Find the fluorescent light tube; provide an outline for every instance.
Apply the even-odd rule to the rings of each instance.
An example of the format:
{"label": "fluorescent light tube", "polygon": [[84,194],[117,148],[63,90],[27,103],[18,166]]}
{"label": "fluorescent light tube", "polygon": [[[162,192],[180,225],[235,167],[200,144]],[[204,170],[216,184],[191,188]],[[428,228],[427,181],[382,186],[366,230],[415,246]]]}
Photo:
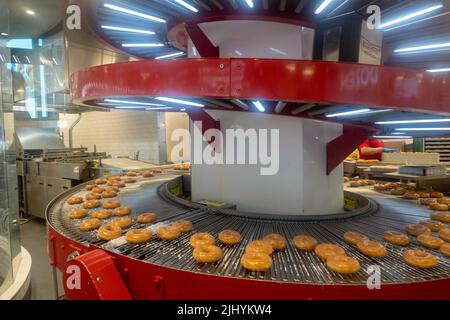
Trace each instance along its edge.
{"label": "fluorescent light tube", "polygon": [[113,10],[143,18],[157,22],[164,23],[166,23],[166,20],[156,17],[146,14],[132,10],[114,5],[110,4],[104,4],[104,7],[106,7]]}
{"label": "fluorescent light tube", "polygon": [[168,58],[173,57],[179,56],[185,54],[184,52],[176,52],[178,53],[174,53],[161,56],[155,57],[156,60]]}
{"label": "fluorescent light tube", "polygon": [[412,19],[416,17],[439,9],[443,7],[442,3],[441,5],[436,5],[431,7],[420,10],[421,11],[414,12],[408,15],[403,16],[385,23],[380,24],[380,29],[382,29],[399,23],[405,21]]}
{"label": "fluorescent light tube", "polygon": [[123,100],[109,99],[105,99],[104,102],[119,104],[127,104],[134,105],[151,106],[159,106],[157,107],[164,106],[165,105],[152,103],[142,102],[133,101]]}
{"label": "fluorescent light tube", "polygon": [[405,120],[391,121],[387,121],[375,122],[375,124],[379,124],[383,125],[390,124],[403,124],[422,123],[433,123],[446,122],[450,122],[450,119],[423,119],[421,120]]}
{"label": "fluorescent light tube", "polygon": [[194,7],[188,3],[182,0],[173,0],[177,3],[194,12],[198,12],[198,9]]}
{"label": "fluorescent light tube", "polygon": [[260,101],[254,101],[253,103],[256,108],[261,112],[265,112],[265,108],[264,107]]}
{"label": "fluorescent light tube", "polygon": [[148,34],[152,35],[156,33],[152,31],[151,31],[136,29],[121,27],[114,26],[102,25],[101,28],[111,30],[128,32],[133,33]]}
{"label": "fluorescent light tube", "polygon": [[204,105],[199,103],[177,99],[165,97],[157,97],[154,99],[161,101],[169,102],[179,104],[191,106],[198,107],[204,107]]}
{"label": "fluorescent light tube", "polygon": [[450,42],[446,43],[444,43],[434,44],[421,46],[402,48],[394,50],[395,53],[416,52],[414,51],[424,51],[438,49],[450,49]]}
{"label": "fluorescent light tube", "polygon": [[319,14],[334,0],[326,0],[324,1],[323,1],[319,7],[315,10],[315,14]]}
{"label": "fluorescent light tube", "polygon": [[371,111],[371,109],[361,109],[352,111],[345,112],[332,114],[326,115],[327,118],[329,118],[343,116],[357,114],[366,113]]}
{"label": "fluorescent light tube", "polygon": [[130,43],[126,43],[121,45],[124,47],[163,47],[164,45],[165,44],[155,43],[134,43],[136,44]]}
{"label": "fluorescent light tube", "polygon": [[400,128],[394,130],[398,131],[450,131],[450,127],[443,127],[439,128]]}
{"label": "fluorescent light tube", "polygon": [[433,73],[446,72],[450,72],[450,68],[443,68],[439,69],[432,69],[427,70],[425,71]]}

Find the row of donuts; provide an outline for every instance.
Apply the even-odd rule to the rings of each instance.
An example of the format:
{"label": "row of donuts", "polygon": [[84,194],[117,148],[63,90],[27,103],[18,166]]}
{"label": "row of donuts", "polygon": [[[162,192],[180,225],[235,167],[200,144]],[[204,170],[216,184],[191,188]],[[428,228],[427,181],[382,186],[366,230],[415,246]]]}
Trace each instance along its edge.
{"label": "row of donuts", "polygon": [[[440,192],[392,182],[376,183],[373,188],[377,191],[391,194],[409,200],[418,200],[420,204],[429,206],[430,209],[438,211],[430,213],[430,219],[422,220],[417,224],[408,225],[406,228],[406,233],[412,236],[417,237],[417,241],[426,248],[435,250],[439,249],[444,256],[449,257],[450,229],[448,223],[450,223],[450,213],[445,213],[441,211],[449,211],[450,199]],[[405,246],[409,244],[409,236],[398,234],[398,243],[394,244]],[[438,236],[433,236],[432,232],[436,232]],[[438,259],[433,259],[436,263]]]}

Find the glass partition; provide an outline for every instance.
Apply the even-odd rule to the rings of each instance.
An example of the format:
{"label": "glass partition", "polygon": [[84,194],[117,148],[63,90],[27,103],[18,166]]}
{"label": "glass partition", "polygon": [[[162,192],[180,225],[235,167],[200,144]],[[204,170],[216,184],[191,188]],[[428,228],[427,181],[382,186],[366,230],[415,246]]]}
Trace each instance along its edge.
{"label": "glass partition", "polygon": [[[16,161],[16,156],[14,138],[14,115],[13,111],[14,101],[12,72],[10,67],[11,55],[11,50],[7,45],[6,39],[0,39],[0,295],[7,289],[14,279],[15,273],[20,262],[20,237],[17,182]],[[0,15],[0,24],[4,30],[4,25],[8,23],[9,16],[8,5],[8,1],[0,0],[0,8],[2,8]]]}

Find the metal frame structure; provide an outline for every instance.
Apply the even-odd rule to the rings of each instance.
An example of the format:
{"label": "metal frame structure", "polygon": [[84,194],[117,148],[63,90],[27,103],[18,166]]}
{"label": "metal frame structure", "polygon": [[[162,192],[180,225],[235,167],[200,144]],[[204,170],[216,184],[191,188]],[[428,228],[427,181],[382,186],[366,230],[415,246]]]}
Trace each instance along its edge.
{"label": "metal frame structure", "polygon": [[[236,272],[232,272],[229,276],[215,274],[214,269],[209,273],[204,270],[197,272],[190,267],[175,267],[179,252],[170,254],[172,250],[182,250],[184,254],[178,258],[185,263],[192,260],[186,239],[175,243],[152,243],[149,248],[125,245],[124,249],[118,247],[113,250],[106,243],[96,240],[94,235],[80,235],[75,223],[65,221],[65,212],[61,204],[71,195],[83,189],[80,185],[77,190],[71,190],[55,199],[49,206],[47,212],[48,250],[52,267],[63,272],[63,283],[68,299],[185,299],[360,299],[449,299],[449,292],[450,278],[441,277],[448,266],[448,262],[441,261],[443,268],[435,271],[441,274],[438,279],[429,277],[434,271],[422,273],[416,270],[409,270],[406,275],[401,275],[404,267],[396,271],[383,264],[388,274],[398,273],[396,282],[383,281],[381,290],[371,289],[363,283],[343,280],[333,283],[320,281],[316,283],[284,281],[267,278],[236,277]],[[187,214],[193,217],[200,215],[215,215],[204,208],[188,212],[180,207],[179,212],[161,214],[162,221]],[[385,217],[385,213],[362,213],[358,218],[365,225],[379,214]],[[149,262],[152,255],[159,257],[169,255],[170,265]],[[231,266],[237,264],[236,255],[240,257],[240,251],[233,250],[233,255],[227,258]],[[389,248],[390,254],[395,256],[402,255],[398,248]],[[211,225],[217,218],[202,220],[204,225]],[[132,253],[139,252],[142,248],[145,260]],[[282,265],[292,260],[282,258],[277,263]],[[366,258],[364,263],[383,263]],[[378,228],[375,224],[371,233],[379,233]],[[157,179],[154,183],[158,184],[168,179]],[[317,273],[325,272],[317,264]],[[317,261],[304,260],[314,265]],[[77,269],[79,278],[73,278]],[[326,229],[336,225],[330,220],[331,224]],[[258,218],[249,218],[261,223]],[[407,279],[408,275],[417,279]],[[287,265],[285,272],[290,273]],[[128,197],[140,197],[128,194]],[[75,280],[79,279],[78,288]],[[292,251],[293,247],[285,250]],[[404,281],[397,282],[404,277]],[[386,261],[387,265],[393,262]],[[249,229],[247,233],[254,232]]]}
{"label": "metal frame structure", "polygon": [[[406,110],[420,113],[449,114],[448,103],[450,96],[448,88],[450,76],[420,72],[415,70],[357,64],[316,61],[257,59],[238,59],[209,58],[205,59],[187,59],[166,61],[150,60],[100,66],[81,71],[73,75],[71,80],[73,103],[82,105],[99,107],[98,102],[108,97],[133,99],[138,98],[147,98],[152,99],[159,96],[180,97],[200,100],[204,99],[205,109],[231,110],[223,106],[226,102],[234,111],[247,112],[259,112],[251,108],[244,109],[232,101],[253,100],[266,100],[272,107],[265,113],[307,118],[324,121],[331,121],[345,123],[344,136],[329,144],[327,150],[327,175],[331,172],[341,161],[365,139],[373,135],[380,130],[368,116],[365,121],[337,120],[325,117],[325,111],[316,115],[306,112],[295,113],[292,109],[295,104],[302,103],[328,106],[324,110],[332,106],[365,106],[375,109]],[[205,120],[204,131],[218,126],[204,111],[192,111],[196,108],[186,108],[192,117],[195,113],[195,118]],[[278,113],[274,104],[279,101],[290,102]],[[179,106],[173,106],[172,111],[180,111]],[[347,139],[354,136],[357,130],[358,138]],[[211,99],[219,99],[218,103],[211,102]],[[375,113],[377,121],[381,114]],[[391,114],[387,114],[385,119],[390,119]]]}

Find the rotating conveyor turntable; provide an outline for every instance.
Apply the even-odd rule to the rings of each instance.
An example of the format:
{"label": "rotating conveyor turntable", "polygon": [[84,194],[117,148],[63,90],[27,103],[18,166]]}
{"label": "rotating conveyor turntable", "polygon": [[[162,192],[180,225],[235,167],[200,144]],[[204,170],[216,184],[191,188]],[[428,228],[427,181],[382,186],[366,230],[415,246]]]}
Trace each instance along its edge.
{"label": "rotating conveyor turntable", "polygon": [[[162,103],[165,111],[187,113],[194,122],[190,132],[204,134],[209,129],[244,128],[261,129],[280,128],[280,173],[266,180],[248,166],[245,170],[234,170],[232,166],[199,166],[193,158],[191,193],[194,200],[213,199],[234,203],[245,212],[195,205],[176,199],[167,192],[177,175],[161,175],[146,179],[139,177],[137,184],[128,186],[118,194],[121,203],[133,208],[133,216],[149,211],[158,214],[157,224],[169,224],[180,219],[191,220],[195,232],[209,232],[216,236],[223,228],[235,229],[242,234],[242,242],[235,247],[221,246],[224,255],[218,263],[203,265],[195,262],[188,242],[191,232],[173,241],[152,240],[145,245],[128,245],[115,240],[107,243],[98,240],[95,232],[79,232],[78,223],[67,219],[66,199],[73,194],[86,192],[80,186],[56,198],[47,210],[50,260],[52,266],[63,272],[66,295],[70,298],[101,299],[349,299],[405,299],[450,298],[450,262],[437,251],[432,251],[440,260],[435,268],[424,270],[410,267],[402,259],[402,248],[387,244],[388,255],[381,259],[368,258],[342,240],[345,231],[358,231],[377,241],[382,241],[382,232],[388,230],[404,231],[405,226],[428,218],[429,212],[415,204],[375,194],[367,188],[357,191],[368,197],[350,193],[346,194],[359,200],[360,210],[343,214],[323,215],[340,211],[344,201],[342,187],[342,161],[366,139],[376,134],[391,134],[392,128],[380,128],[376,122],[428,113],[434,119],[448,114],[450,77],[416,70],[379,66],[381,57],[371,65],[360,63],[361,33],[348,30],[354,37],[344,37],[338,47],[325,45],[325,34],[339,27],[346,29],[350,25],[339,19],[334,20],[338,25],[315,25],[316,19],[301,20],[293,11],[268,10],[264,13],[230,9],[232,13],[223,11],[207,13],[202,11],[195,17],[184,13],[174,17],[165,11],[155,12],[169,23],[155,26],[169,43],[187,54],[188,58],[169,60],[146,60],[97,66],[74,73],[71,78],[72,102],[77,105],[99,108],[119,108],[124,105],[146,106],[146,112],[162,110],[150,107]],[[354,275],[344,276],[331,272],[313,252],[302,252],[292,246],[292,237],[298,234],[315,236],[319,241],[339,244],[361,263],[361,270]],[[246,244],[271,232],[282,234],[289,241],[286,251],[273,253],[273,265],[269,272],[261,273],[244,271],[239,262]],[[117,12],[98,1],[90,1],[87,26],[107,40],[111,34],[101,28],[103,19],[117,22]],[[380,266],[381,289],[370,289],[366,282],[377,277],[368,270],[369,266]],[[340,59],[354,63],[318,61],[340,50]],[[352,114],[360,109],[366,111],[353,116],[327,117],[333,114]],[[81,271],[81,284],[73,283],[76,270]],[[429,251],[421,246],[413,239],[409,247]],[[354,18],[364,27],[364,20],[355,13]],[[237,33],[244,41],[234,41]],[[421,138],[424,131],[412,134]],[[274,50],[287,54],[280,57]],[[257,212],[272,213],[271,217]],[[156,56],[143,54],[146,58]]]}
{"label": "rotating conveyor turntable", "polygon": [[[417,202],[398,199],[376,193],[370,186],[357,191],[372,199],[351,193],[346,194],[359,202],[359,210],[332,217],[323,217],[320,221],[307,217],[298,219],[286,216],[280,217],[240,213],[230,209],[214,209],[176,198],[167,191],[182,180],[176,176],[163,174],[150,178],[139,177],[137,183],[129,184],[119,192],[118,199],[122,204],[131,207],[133,220],[140,214],[146,212],[156,212],[158,219],[151,227],[154,231],[158,226],[170,224],[176,220],[185,219],[193,223],[193,231],[173,241],[164,241],[156,238],[145,244],[138,245],[128,244],[121,238],[106,242],[97,238],[97,231],[83,232],[79,230],[80,220],[70,220],[67,213],[77,207],[66,204],[67,198],[74,195],[83,196],[89,192],[81,185],[54,200],[47,210],[50,234],[54,234],[53,230],[70,242],[75,242],[83,252],[101,248],[114,255],[142,261],[141,281],[151,283],[151,277],[159,276],[168,282],[184,280],[175,278],[171,279],[156,270],[147,272],[146,265],[172,271],[184,271],[196,276],[217,276],[225,282],[231,278],[250,280],[265,280],[269,283],[298,285],[294,294],[288,289],[291,298],[308,296],[311,292],[304,285],[313,285],[320,289],[324,285],[331,285],[334,289],[326,293],[310,295],[317,298],[340,298],[332,292],[358,286],[369,295],[378,291],[366,289],[367,280],[372,274],[368,267],[375,265],[380,267],[381,284],[380,297],[388,297],[393,293],[383,287],[409,287],[413,284],[422,285],[435,282],[447,284],[450,277],[450,259],[445,257],[436,250],[425,249],[413,238],[408,248],[428,251],[439,258],[438,266],[431,269],[419,269],[407,265],[402,258],[404,248],[385,243],[389,256],[379,259],[369,258],[344,241],[342,235],[349,230],[358,231],[377,241],[383,242],[382,231],[393,230],[403,232],[406,226],[428,218],[429,210],[424,210]],[[291,242],[292,238],[300,233],[313,236],[321,242],[340,244],[349,255],[358,259],[361,265],[361,271],[353,275],[340,275],[327,269],[324,262],[313,252],[307,252],[296,249]],[[289,241],[286,250],[273,253],[273,267],[267,272],[250,272],[241,267],[239,262],[247,242],[259,239],[270,233],[281,233]],[[215,264],[197,264],[193,258],[188,239],[194,232],[209,232],[217,238],[218,233],[226,228],[239,231],[243,238],[238,246],[219,245],[223,251],[223,258]],[[204,288],[205,295],[191,292],[191,288],[183,288],[184,284],[180,284],[179,292],[166,293],[161,297],[192,297],[215,298],[220,297],[237,298],[245,288],[220,292],[221,286]],[[405,292],[400,296],[448,297],[448,287],[436,287],[433,292]],[[256,296],[277,298],[280,293],[268,290],[264,292],[253,292]],[[136,298],[148,297],[148,292],[129,292]],[[130,229],[144,227],[134,222]],[[152,291],[149,285],[146,291]],[[213,286],[214,280],[209,282]]]}

